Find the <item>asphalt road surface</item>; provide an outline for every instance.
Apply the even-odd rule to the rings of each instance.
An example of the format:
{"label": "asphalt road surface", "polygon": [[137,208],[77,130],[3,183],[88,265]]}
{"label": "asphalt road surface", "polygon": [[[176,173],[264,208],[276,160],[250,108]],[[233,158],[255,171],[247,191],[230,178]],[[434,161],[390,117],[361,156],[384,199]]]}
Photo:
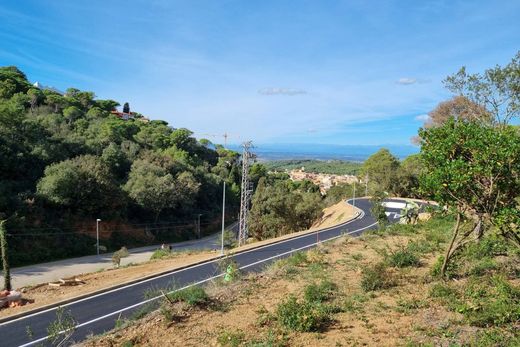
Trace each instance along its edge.
{"label": "asphalt road surface", "polygon": [[[179,289],[197,284],[202,284],[222,276],[217,259],[179,270],[175,270],[170,273],[162,275],[103,293],[69,303],[63,306],[64,311],[69,311],[77,322],[76,328],[72,337],[73,341],[78,342],[92,334],[100,334],[114,328],[117,319],[129,317],[161,297],[159,296],[145,298],[145,294],[161,288],[171,288],[173,284]],[[376,228],[377,224],[370,213],[370,202],[366,199],[355,199],[355,205],[363,211],[356,219],[343,224],[245,251],[236,254],[231,257],[239,266],[242,271],[260,271],[273,261],[289,256],[296,251],[305,250],[315,247],[318,241],[322,242],[340,237],[345,234],[353,236],[358,236],[367,230]],[[0,324],[0,346],[8,347],[14,346],[49,345],[47,329],[50,323],[56,320],[56,307],[21,317]],[[394,222],[399,220],[400,207],[397,200],[389,200],[386,208],[389,221]]]}

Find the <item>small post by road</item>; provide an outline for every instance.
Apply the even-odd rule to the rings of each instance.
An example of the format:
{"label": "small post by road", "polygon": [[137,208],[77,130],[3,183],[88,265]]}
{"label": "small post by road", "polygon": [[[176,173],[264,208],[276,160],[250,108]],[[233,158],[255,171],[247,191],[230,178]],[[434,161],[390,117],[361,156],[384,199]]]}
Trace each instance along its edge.
{"label": "small post by road", "polygon": [[202,215],[203,214],[198,214],[197,227],[197,236],[200,240],[201,236],[200,220],[200,218]]}
{"label": "small post by road", "polygon": [[99,222],[101,222],[101,219],[96,219],[96,244],[97,254],[98,256],[100,252],[99,251]]}
{"label": "small post by road", "polygon": [[224,255],[224,242],[225,222],[225,197],[226,187],[226,183],[224,180],[223,185],[223,192],[222,211],[222,219],[221,238],[221,255]]}
{"label": "small post by road", "polygon": [[354,181],[353,190],[353,206],[355,207],[356,190],[356,181]]}

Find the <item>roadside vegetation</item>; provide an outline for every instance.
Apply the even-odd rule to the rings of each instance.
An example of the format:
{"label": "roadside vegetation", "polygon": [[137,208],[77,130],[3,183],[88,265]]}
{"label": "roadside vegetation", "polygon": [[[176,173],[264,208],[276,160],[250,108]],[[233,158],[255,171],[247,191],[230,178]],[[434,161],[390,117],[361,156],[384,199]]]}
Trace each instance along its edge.
{"label": "roadside vegetation", "polygon": [[196,286],[166,295],[149,313],[135,317],[114,332],[86,342],[86,346],[103,346],[120,345],[130,340],[133,346],[154,345],[158,343],[185,345],[192,344],[213,343],[220,346],[290,346],[294,345],[315,346],[386,345],[421,346],[447,345],[464,346],[514,346],[520,344],[520,255],[515,247],[502,238],[486,236],[481,243],[466,247],[458,256],[456,267],[451,268],[451,281],[439,276],[437,260],[450,240],[450,231],[456,221],[451,214],[437,214],[427,221],[412,225],[392,225],[385,229],[367,233],[357,239],[344,237],[306,252],[299,252],[271,264],[261,273],[241,276],[230,282],[216,281],[202,287]]}

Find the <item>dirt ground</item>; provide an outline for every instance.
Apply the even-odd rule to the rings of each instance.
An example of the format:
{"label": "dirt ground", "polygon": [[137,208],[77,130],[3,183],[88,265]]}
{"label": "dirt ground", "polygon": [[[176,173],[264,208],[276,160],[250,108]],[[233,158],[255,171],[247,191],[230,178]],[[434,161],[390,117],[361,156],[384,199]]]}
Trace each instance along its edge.
{"label": "dirt ground", "polygon": [[[194,251],[192,252],[180,252],[171,258],[128,266],[117,269],[111,269],[93,273],[79,274],[74,277],[85,283],[75,286],[52,287],[45,283],[22,289],[25,305],[11,308],[0,309],[0,317],[5,317],[28,311],[44,306],[107,288],[140,278],[202,261],[211,259],[219,255],[216,251]],[[245,250],[307,233],[317,229],[332,226],[348,220],[354,216],[355,211],[353,207],[342,202],[325,209],[322,219],[314,225],[311,229],[283,236],[278,238],[251,243],[232,250],[229,253]]]}
{"label": "dirt ground", "polygon": [[351,205],[349,205],[344,202],[340,202],[336,204],[326,208],[323,211],[323,215],[321,219],[312,225],[311,230],[315,230],[319,229],[333,226],[344,222],[350,219],[355,216],[357,209]]}
{"label": "dirt ground", "polygon": [[[186,307],[180,321],[172,322],[157,311],[109,334],[86,341],[82,346],[245,346],[247,341],[272,342],[262,346],[389,346],[404,345],[409,338],[417,338],[417,332],[449,325],[460,317],[429,301],[427,295],[430,284],[426,279],[429,267],[434,259],[433,255],[421,258],[421,268],[394,270],[393,276],[398,283],[395,287],[382,291],[366,293],[360,289],[361,269],[381,260],[381,249],[397,247],[406,243],[408,237],[398,236],[378,237],[362,239],[342,238],[308,253],[309,263],[297,266],[289,271],[287,265],[274,264],[260,274],[250,275],[231,285],[213,283],[205,289],[218,304],[218,309],[208,307],[202,308]],[[291,292],[301,298],[303,288],[310,283],[316,283],[325,278],[335,283],[339,294],[335,300],[341,305],[351,302],[351,310],[334,314],[334,322],[323,331],[316,333],[306,333],[288,332],[266,318],[276,310],[276,306]],[[408,304],[415,307],[408,310]],[[470,328],[467,333],[472,333]]]}

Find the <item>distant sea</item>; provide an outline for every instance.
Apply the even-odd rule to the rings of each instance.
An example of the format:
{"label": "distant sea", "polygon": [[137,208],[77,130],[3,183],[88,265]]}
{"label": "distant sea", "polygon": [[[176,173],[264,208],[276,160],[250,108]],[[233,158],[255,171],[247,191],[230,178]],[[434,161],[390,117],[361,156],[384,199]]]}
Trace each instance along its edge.
{"label": "distant sea", "polygon": [[[411,145],[340,145],[318,144],[257,144],[253,143],[254,147],[252,151],[257,155],[259,161],[285,160],[294,159],[336,160],[341,160],[361,162],[382,148],[387,148],[392,154],[400,159],[405,159],[408,155],[419,153],[419,148]],[[228,147],[236,151],[241,151],[240,145],[229,145]]]}

